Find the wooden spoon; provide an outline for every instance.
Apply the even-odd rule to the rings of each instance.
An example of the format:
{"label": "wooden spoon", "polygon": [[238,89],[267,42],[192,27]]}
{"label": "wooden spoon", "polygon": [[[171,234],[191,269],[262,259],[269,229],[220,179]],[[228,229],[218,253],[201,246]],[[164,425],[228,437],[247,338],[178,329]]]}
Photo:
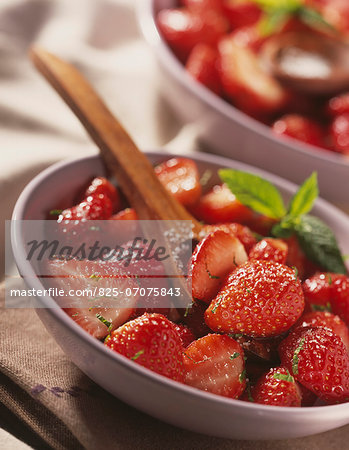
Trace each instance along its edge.
{"label": "wooden spoon", "polygon": [[261,57],[266,67],[272,74],[276,78],[285,86],[303,93],[314,95],[332,95],[349,88],[349,45],[335,38],[312,32],[291,32],[271,38],[265,43],[261,50]]}
{"label": "wooden spoon", "polygon": [[120,123],[111,112],[89,83],[76,68],[46,51],[37,47],[30,50],[30,58],[38,70],[54,88],[75,114],[91,137],[99,148],[106,165],[115,175],[121,188],[125,194],[130,204],[136,211],[139,219],[144,220],[156,219],[161,220],[191,220],[193,224],[193,232],[196,237],[199,233],[202,226],[163,186],[155,174],[152,166],[144,154],[138,148]]}

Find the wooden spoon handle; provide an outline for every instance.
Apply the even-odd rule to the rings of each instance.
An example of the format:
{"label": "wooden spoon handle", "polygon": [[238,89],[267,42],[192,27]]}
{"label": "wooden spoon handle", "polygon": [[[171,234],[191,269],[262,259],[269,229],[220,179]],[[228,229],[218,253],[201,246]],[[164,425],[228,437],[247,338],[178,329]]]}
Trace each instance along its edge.
{"label": "wooden spoon handle", "polygon": [[173,196],[168,193],[155,174],[153,168],[147,158],[137,147],[131,138],[89,83],[76,68],[62,60],[42,49],[35,48],[30,51],[31,60],[39,71],[53,87],[72,110],[79,119],[88,133],[97,145],[108,168],[115,174],[122,189],[131,205],[136,211],[139,218],[145,220],[149,219],[168,220],[191,220],[193,224],[193,231],[196,236],[202,227]]}

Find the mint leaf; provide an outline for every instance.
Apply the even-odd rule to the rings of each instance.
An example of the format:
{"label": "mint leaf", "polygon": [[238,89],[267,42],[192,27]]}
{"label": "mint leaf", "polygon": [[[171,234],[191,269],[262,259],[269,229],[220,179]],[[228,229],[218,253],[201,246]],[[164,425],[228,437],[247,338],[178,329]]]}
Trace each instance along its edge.
{"label": "mint leaf", "polygon": [[258,176],[237,170],[231,169],[222,169],[218,171],[219,175],[222,180],[241,203],[249,207],[255,211],[268,217],[274,219],[281,219],[286,213],[282,198],[277,188],[269,182]]}
{"label": "mint leaf", "polygon": [[263,37],[269,36],[281,30],[289,18],[289,12],[282,10],[274,10],[276,11],[271,11],[263,15],[258,24],[258,29],[260,33]]}
{"label": "mint leaf", "polygon": [[288,374],[283,374],[278,372],[273,375],[273,378],[278,380],[292,382],[293,384],[294,380],[294,377],[292,375],[291,376],[287,370]]}
{"label": "mint leaf", "polygon": [[97,319],[98,319],[110,329],[112,325],[113,324],[106,319],[99,313],[96,313],[96,315]]}
{"label": "mint leaf", "polygon": [[315,9],[308,7],[303,6],[299,9],[298,14],[300,19],[305,23],[311,27],[317,29],[321,29],[326,28],[330,30],[331,31],[336,31],[336,29],[333,25],[326,21],[320,12]]}
{"label": "mint leaf", "polygon": [[328,271],[337,273],[346,274],[347,270],[345,266],[343,258],[340,251],[335,237],[331,229],[319,218],[310,215],[306,215],[301,217],[299,222],[295,228],[295,231],[299,242],[303,250],[308,258],[315,263],[318,264]]}
{"label": "mint leaf", "polygon": [[319,193],[317,178],[317,173],[313,172],[309,178],[305,180],[291,200],[288,212],[288,216],[292,218],[297,218],[303,215],[308,213],[312,208],[315,201]]}
{"label": "mint leaf", "polygon": [[49,210],[49,215],[53,216],[57,216],[61,214],[64,211],[61,209],[54,209],[50,211]]}
{"label": "mint leaf", "polygon": [[260,6],[262,9],[269,10],[275,10],[280,9],[291,12],[294,11],[298,10],[302,5],[302,0],[253,0],[253,2]]}
{"label": "mint leaf", "polygon": [[144,351],[146,350],[142,349],[140,350],[131,357],[131,360],[137,360],[143,353],[144,355]]}
{"label": "mint leaf", "polygon": [[292,360],[292,370],[294,375],[297,375],[298,373],[299,355],[299,354],[303,347],[305,340],[304,336],[300,341],[298,346],[295,350],[294,353]]}

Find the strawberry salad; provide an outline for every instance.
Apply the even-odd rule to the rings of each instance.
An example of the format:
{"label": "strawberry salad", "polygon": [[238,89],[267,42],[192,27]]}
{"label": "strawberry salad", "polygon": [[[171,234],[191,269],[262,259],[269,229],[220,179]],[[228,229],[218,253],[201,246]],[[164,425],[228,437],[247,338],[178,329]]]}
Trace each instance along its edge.
{"label": "strawberry salad", "polygon": [[[200,235],[196,237],[192,256],[188,263],[192,286],[192,303],[186,308],[171,308],[171,304],[139,308],[136,297],[128,308],[66,308],[65,312],[78,324],[108,348],[153,371],[178,382],[215,394],[243,401],[278,406],[308,406],[349,402],[349,279],[344,260],[332,231],[323,221],[309,213],[318,194],[317,179],[315,172],[303,183],[287,205],[274,185],[256,175],[231,169],[217,171],[222,183],[211,186],[212,173],[205,172],[201,177],[195,163],[187,158],[173,158],[154,167],[156,174],[172,195],[203,223]],[[59,228],[78,220],[128,220],[137,224],[137,213],[126,204],[121,192],[106,179],[98,176],[81,196],[78,204],[67,209],[50,211]],[[52,276],[64,273],[65,283],[75,276],[78,265],[74,259],[54,260],[50,262]],[[86,261],[83,273],[90,278],[110,278],[111,265],[97,261]]]}
{"label": "strawberry salad", "polygon": [[[160,10],[157,17],[157,25],[164,39],[191,76],[219,96],[245,113],[270,126],[275,135],[294,138],[322,149],[326,149],[344,155],[349,155],[349,92],[340,92],[331,96],[309,95],[291,90],[278,81],[266,68],[262,60],[267,44],[276,36],[294,32],[309,33],[347,41],[349,34],[349,3],[344,0],[179,0],[176,8]],[[294,71],[302,63],[291,61]]]}

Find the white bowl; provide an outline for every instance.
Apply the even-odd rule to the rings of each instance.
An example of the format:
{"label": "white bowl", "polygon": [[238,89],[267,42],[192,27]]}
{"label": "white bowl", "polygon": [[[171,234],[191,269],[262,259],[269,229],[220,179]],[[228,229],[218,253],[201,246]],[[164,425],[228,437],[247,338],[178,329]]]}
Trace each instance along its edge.
{"label": "white bowl", "polygon": [[[47,329],[54,337],[63,350],[80,369],[105,389],[125,402],[141,410],[169,423],[201,433],[235,439],[283,439],[320,433],[349,423],[349,403],[337,405],[307,408],[284,408],[254,404],[210,394],[176,382],[150,371],[121,355],[111,351],[100,342],[89,335],[61,310],[40,308],[37,311]],[[104,175],[105,171],[99,156],[94,156],[53,165],[33,179],[18,199],[13,215],[13,220],[44,220],[46,211],[55,207],[62,198],[72,201],[76,193],[86,181],[97,175]],[[295,185],[259,170],[221,157],[206,155],[193,156],[201,172],[209,168],[213,170],[224,167],[235,168],[260,174],[275,184],[288,199],[296,189]],[[336,234],[343,252],[349,253],[349,220],[347,216],[323,200],[317,200],[313,213],[322,218],[332,227]],[[32,267],[25,257],[25,248],[23,235],[20,224],[13,227],[12,243],[15,259],[20,273],[27,277],[31,288],[39,289],[43,288]],[[153,152],[147,154],[152,163],[159,162],[172,156]],[[41,298],[45,306],[49,300]]]}
{"label": "white bowl", "polygon": [[145,38],[154,51],[161,69],[160,80],[163,93],[178,114],[186,121],[196,123],[199,137],[210,146],[210,151],[262,168],[299,184],[313,171],[317,171],[319,175],[321,196],[341,206],[349,206],[348,194],[349,188],[349,159],[333,152],[322,150],[302,142],[287,138],[281,139],[274,135],[270,128],[246,115],[216,95],[192,78],[177,59],[159,33],[156,24],[156,13],[165,8],[174,7],[178,2],[174,0],[138,0],[139,21]]}

